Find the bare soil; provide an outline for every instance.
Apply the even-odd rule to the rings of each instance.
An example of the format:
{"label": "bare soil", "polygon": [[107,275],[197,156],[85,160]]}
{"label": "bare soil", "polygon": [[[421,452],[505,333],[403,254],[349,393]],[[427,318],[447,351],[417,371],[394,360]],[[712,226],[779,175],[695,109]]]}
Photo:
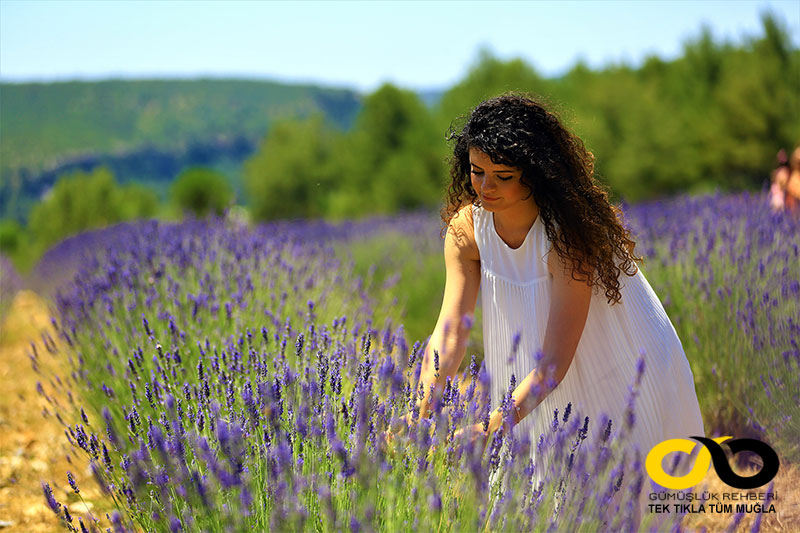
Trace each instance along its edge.
{"label": "bare soil", "polygon": [[[88,512],[105,517],[95,508],[100,498],[85,457],[70,446],[64,433],[65,427],[55,418],[52,408],[36,391],[36,384],[41,381],[47,390],[49,375],[68,375],[67,362],[61,345],[61,353],[52,356],[44,347],[41,335],[43,331],[49,331],[52,339],[59,340],[50,323],[50,313],[46,302],[31,291],[24,290],[17,293],[0,328],[0,380],[4,386],[0,399],[0,527],[9,532],[45,532],[65,530],[65,526],[47,505],[41,484],[48,481],[57,500],[67,506],[74,519],[74,524],[79,530],[78,515],[89,526]],[[74,474],[86,504],[71,490],[67,482],[67,471]],[[28,354],[32,352],[31,344],[35,342],[42,374],[35,372]],[[49,409],[50,414],[45,416],[44,409]]]}
{"label": "bare soil", "polygon": [[[800,467],[795,464],[790,464],[781,456],[781,465],[775,478],[773,489],[777,499],[766,503],[767,509],[771,503],[776,512],[762,514],[760,532],[788,531],[793,532],[800,531]],[[706,527],[708,532],[725,531],[733,520],[733,514],[715,514],[706,512],[686,515],[683,522],[688,530],[696,531]],[[719,494],[721,499],[723,493],[739,493],[762,494],[767,491],[768,486],[747,490],[736,489],[727,485],[719,479],[712,465],[702,484],[698,485],[694,491],[698,495],[706,491]],[[750,532],[757,515],[753,513],[745,513],[736,530],[738,532]],[[740,476],[749,477],[759,472],[759,467],[754,466],[742,468],[732,465],[732,470]],[[726,503],[741,504],[764,503],[757,500],[735,501],[725,500]]]}

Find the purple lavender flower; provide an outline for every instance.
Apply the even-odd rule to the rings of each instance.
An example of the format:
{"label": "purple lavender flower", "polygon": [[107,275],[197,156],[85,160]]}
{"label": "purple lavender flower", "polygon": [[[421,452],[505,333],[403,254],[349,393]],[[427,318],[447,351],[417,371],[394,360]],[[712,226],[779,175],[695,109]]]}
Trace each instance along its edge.
{"label": "purple lavender flower", "polygon": [[562,422],[565,423],[567,422],[570,416],[572,408],[572,403],[568,402],[564,412]]}
{"label": "purple lavender flower", "polygon": [[478,367],[475,354],[472,354],[471,357],[470,361],[469,372],[470,376],[474,379],[477,375],[478,369]]}
{"label": "purple lavender flower", "polygon": [[644,348],[639,348],[639,358],[636,362],[636,384],[638,385],[641,378],[644,373],[644,361],[646,354]]}
{"label": "purple lavender flower", "polygon": [[733,533],[737,531],[740,523],[743,518],[745,513],[743,505],[741,510],[736,512],[731,522],[726,530],[726,533]]}
{"label": "purple lavender flower", "polygon": [[57,502],[53,495],[52,490],[49,484],[43,482],[42,485],[43,492],[48,505],[55,514],[60,514],[61,504]]}
{"label": "purple lavender flower", "polygon": [[118,511],[113,511],[110,517],[111,522],[114,527],[115,533],[124,533],[126,530],[122,522],[121,516]]}
{"label": "purple lavender flower", "polygon": [[77,485],[73,475],[69,470],[67,473],[68,482],[74,493],[78,494],[80,491]]}
{"label": "purple lavender flower", "polygon": [[442,500],[441,496],[438,491],[434,491],[428,498],[428,505],[430,509],[434,512],[441,512],[442,508]]}
{"label": "purple lavender flower", "polygon": [[179,518],[175,516],[171,516],[169,519],[169,528],[171,533],[178,533],[183,531],[182,523]]}
{"label": "purple lavender flower", "polygon": [[[288,496],[290,484],[296,492],[315,483],[299,473],[320,450],[336,463],[323,467],[328,499],[336,473],[360,479],[416,465],[436,477],[444,465],[419,461],[404,449],[394,462],[374,439],[398,408],[412,407],[422,366],[420,341],[409,355],[400,326],[393,336],[390,320],[379,327],[367,285],[353,286],[348,312],[355,327],[346,329],[347,316],[333,320],[333,329],[315,321],[314,313],[329,313],[331,288],[345,287],[349,271],[339,267],[327,246],[312,244],[335,233],[331,227],[301,222],[270,225],[248,233],[206,223],[190,225],[145,224],[103,253],[85,261],[86,267],[57,301],[62,314],[57,331],[76,351],[74,381],[92,391],[105,385],[106,401],[101,407],[107,440],[89,430],[89,416],[70,421],[67,437],[95,457],[108,487],[126,499],[129,517],[163,499],[158,483],[176,486],[176,508],[157,505],[159,523],[196,529],[190,517],[204,514],[246,528],[257,522],[247,514],[261,463],[251,459],[261,456],[268,495],[275,504],[269,525],[301,524],[312,515]],[[729,213],[755,204],[755,200],[722,198],[684,199],[684,216],[672,216],[679,206],[665,203],[630,207],[643,250],[654,257],[648,277],[671,310],[669,291],[657,274],[657,265],[685,261],[693,266],[681,283],[708,308],[708,316],[728,314],[732,332],[741,331],[745,350],[774,351],[781,366],[796,371],[800,357],[796,341],[785,338],[800,330],[782,314],[780,305],[800,293],[800,284],[789,279],[799,251],[792,239],[777,239],[798,226],[773,217],[768,224],[749,226],[743,233]],[[462,396],[455,380],[447,380],[441,400],[432,407],[439,432],[432,438],[417,432],[410,449],[442,444],[452,468],[463,459],[479,493],[488,491],[486,465],[443,440],[471,417],[489,422],[491,380],[487,367],[480,368],[472,354],[470,389]],[[555,413],[556,430],[540,446],[564,448],[560,463],[579,484],[589,482],[586,451],[580,447],[588,431],[588,419],[567,404],[560,421]],[[531,485],[519,514],[506,511],[522,499],[512,488],[501,495],[495,516],[505,516],[509,530],[531,529],[549,485],[540,484],[537,490]],[[603,419],[598,427],[597,454],[588,455],[599,473],[616,457],[610,445],[611,422]],[[793,382],[768,364],[759,373],[776,403]],[[771,420],[791,421],[790,412],[767,414],[759,398],[749,398],[749,420],[759,420],[767,431]],[[757,280],[725,272],[715,261],[746,263],[750,253],[759,265]],[[372,522],[368,503],[354,500],[353,509],[367,509],[364,514],[329,515],[328,525],[342,529],[354,515],[367,530]],[[512,434],[507,458],[501,465],[500,440],[492,448],[492,467],[512,469],[520,449]],[[426,501],[434,510],[442,504],[435,487],[423,499],[409,504],[422,529]],[[671,317],[681,337],[711,338],[694,323],[688,330],[679,313]],[[397,367],[390,353],[396,345],[409,361],[408,370]],[[695,370],[705,371],[697,356],[695,344],[684,345]],[[380,334],[382,353],[370,352],[370,339]],[[118,456],[122,458],[112,481],[105,471]],[[127,427],[113,425],[112,413],[124,413]],[[284,351],[293,338],[299,362]],[[644,372],[644,359],[636,363],[637,386]],[[252,335],[261,328],[263,344],[253,345]],[[160,342],[164,345],[144,358],[143,350]],[[142,316],[142,323],[128,324],[124,316]],[[623,422],[624,430],[635,421],[632,410]],[[726,387],[731,388],[735,374],[725,371]],[[302,358],[315,353],[316,369]],[[625,472],[633,491],[639,479]],[[622,472],[617,472],[609,485],[612,493]],[[732,224],[714,224],[711,218],[703,212]],[[472,319],[463,316],[461,324],[470,328]],[[428,230],[414,228],[415,240]],[[258,427],[262,411],[270,420]],[[453,407],[452,416],[445,416],[444,406]],[[330,276],[317,265],[330,265]],[[338,236],[353,231],[337,228]],[[141,518],[152,521],[149,509]],[[782,240],[781,248],[766,246]],[[196,469],[209,472],[206,479]]]}
{"label": "purple lavender flower", "polygon": [[602,440],[605,442],[608,441],[609,438],[611,434],[612,426],[612,421],[613,420],[609,419],[606,426],[604,431]]}
{"label": "purple lavender flower", "polygon": [[412,368],[413,367],[416,360],[417,354],[420,348],[420,344],[419,341],[416,341],[413,346],[409,357],[408,368]]}
{"label": "purple lavender flower", "polygon": [[507,360],[507,364],[512,364],[516,357],[517,352],[521,341],[521,332],[516,332],[512,339],[512,345],[511,352]]}

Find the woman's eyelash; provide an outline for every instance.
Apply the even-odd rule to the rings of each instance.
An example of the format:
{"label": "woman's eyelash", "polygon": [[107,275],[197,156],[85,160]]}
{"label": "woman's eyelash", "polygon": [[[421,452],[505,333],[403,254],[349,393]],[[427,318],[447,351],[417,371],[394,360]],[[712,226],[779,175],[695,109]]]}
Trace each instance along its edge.
{"label": "woman's eyelash", "polygon": [[[505,181],[511,180],[513,177],[514,176],[510,176],[508,177],[499,177],[500,180]],[[483,174],[483,172],[479,172],[474,170],[472,170],[471,173],[477,175]]]}

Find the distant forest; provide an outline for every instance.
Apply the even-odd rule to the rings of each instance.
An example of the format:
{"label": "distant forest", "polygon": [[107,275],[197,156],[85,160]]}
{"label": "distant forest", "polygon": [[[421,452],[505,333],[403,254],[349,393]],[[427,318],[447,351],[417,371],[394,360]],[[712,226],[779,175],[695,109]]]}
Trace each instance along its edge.
{"label": "distant forest", "polygon": [[681,57],[667,61],[653,55],[636,68],[622,64],[594,70],[579,62],[562,77],[546,79],[522,59],[502,61],[483,49],[463,80],[441,92],[422,95],[388,84],[365,96],[350,90],[239,80],[167,80],[0,84],[0,207],[3,217],[26,224],[30,210],[60,177],[105,166],[118,181],[145,184],[165,199],[169,185],[186,168],[203,166],[223,174],[234,192],[235,203],[246,205],[255,220],[301,216],[343,217],[435,206],[442,201],[447,179],[446,159],[449,149],[444,133],[481,100],[507,90],[524,90],[549,102],[596,156],[598,178],[609,186],[615,200],[637,201],[687,191],[759,189],[765,185],[777,151],[800,142],[800,51],[793,45],[785,25],[771,14],[763,14],[761,33],[734,43],[717,40],[706,27],[684,44]]}
{"label": "distant forest", "polygon": [[[306,116],[321,111],[335,128],[349,129],[360,107],[358,94],[351,90],[258,81],[200,79],[196,80],[157,80],[0,84],[0,133],[0,208],[3,214],[24,222],[31,207],[61,175],[77,171],[89,171],[101,165],[108,165],[121,182],[141,182],[157,190],[163,198],[169,183],[187,166],[210,165],[227,171],[236,170],[268,130],[271,123],[278,118]],[[236,178],[231,175],[232,184],[240,191]]]}

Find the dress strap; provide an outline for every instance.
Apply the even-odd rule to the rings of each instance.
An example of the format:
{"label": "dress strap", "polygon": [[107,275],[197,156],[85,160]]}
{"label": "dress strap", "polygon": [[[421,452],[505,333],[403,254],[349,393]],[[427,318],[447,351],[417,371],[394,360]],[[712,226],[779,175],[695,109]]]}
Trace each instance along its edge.
{"label": "dress strap", "polygon": [[487,212],[481,207],[482,206],[472,205],[473,225],[473,231],[475,240],[482,260],[483,260],[485,254],[488,254],[488,247],[486,244],[486,238],[485,221]]}

